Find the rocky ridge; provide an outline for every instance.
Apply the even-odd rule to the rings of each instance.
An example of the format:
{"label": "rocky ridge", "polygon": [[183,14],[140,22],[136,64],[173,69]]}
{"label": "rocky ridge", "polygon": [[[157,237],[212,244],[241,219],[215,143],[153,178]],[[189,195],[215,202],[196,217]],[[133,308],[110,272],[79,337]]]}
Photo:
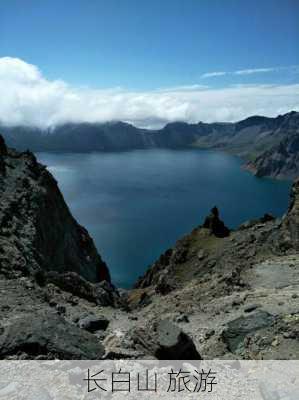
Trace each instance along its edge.
{"label": "rocky ridge", "polygon": [[1,271],[9,275],[11,271],[11,265],[15,265],[12,273],[27,274],[37,272],[41,270],[46,271],[55,270],[59,272],[73,271],[77,273],[89,281],[96,282],[103,280],[110,281],[109,270],[98,254],[92,240],[85,229],[76,222],[65,203],[62,195],[53,176],[47,171],[45,167],[37,163],[35,156],[29,152],[19,153],[6,147],[1,137],[0,148],[1,163],[0,188],[0,224],[1,230],[0,243],[2,252],[1,261]]}
{"label": "rocky ridge", "polygon": [[258,220],[246,222],[236,230],[221,238],[217,237],[211,228],[205,224],[194,229],[190,234],[178,241],[174,248],[167,250],[137,283],[129,297],[132,308],[140,309],[139,313],[152,319],[158,318],[162,314],[175,321],[192,337],[203,358],[263,358],[296,359],[299,355],[299,258],[298,254],[299,222],[299,181],[293,184],[289,209],[282,219],[276,219],[268,214]]}
{"label": "rocky ridge", "polygon": [[298,171],[298,159],[297,155],[299,126],[299,113],[294,111],[273,118],[258,116],[253,116],[234,123],[206,123],[202,122],[191,124],[183,122],[172,122],[157,130],[141,129],[127,123],[117,121],[104,123],[70,123],[45,129],[25,126],[0,126],[0,130],[3,134],[9,146],[22,150],[41,151],[84,152],[95,151],[118,151],[138,149],[164,148],[179,149],[193,147],[217,149],[235,154],[243,158],[246,163],[251,161],[247,168],[260,176],[268,176],[293,179]]}

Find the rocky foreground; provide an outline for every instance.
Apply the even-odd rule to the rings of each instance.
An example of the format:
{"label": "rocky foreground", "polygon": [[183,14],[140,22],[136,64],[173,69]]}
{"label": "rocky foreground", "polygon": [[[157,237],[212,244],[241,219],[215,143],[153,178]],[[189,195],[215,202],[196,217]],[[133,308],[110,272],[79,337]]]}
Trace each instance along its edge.
{"label": "rocky foreground", "polygon": [[90,359],[107,358],[210,359],[299,359],[299,183],[295,182],[292,189],[290,205],[284,217],[278,220],[267,214],[258,220],[246,222],[235,231],[230,231],[221,220],[218,210],[215,206],[204,222],[160,257],[130,291],[118,290],[111,284],[108,268],[99,256],[87,231],[75,221],[66,205],[54,179],[44,167],[38,164],[30,152],[21,153],[8,149],[0,136],[0,359]]}

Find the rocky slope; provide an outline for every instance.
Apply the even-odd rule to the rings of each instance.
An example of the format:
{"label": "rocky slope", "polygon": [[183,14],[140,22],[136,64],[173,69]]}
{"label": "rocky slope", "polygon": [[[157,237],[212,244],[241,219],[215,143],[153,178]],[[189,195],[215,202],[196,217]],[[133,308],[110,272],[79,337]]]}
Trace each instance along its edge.
{"label": "rocky slope", "polygon": [[[299,188],[299,181],[293,185],[289,210],[282,219],[275,219],[267,214],[259,220],[247,222],[234,231],[219,235],[210,227],[218,224],[204,225],[194,229],[190,234],[178,241],[175,247],[166,251],[138,282],[129,297],[131,307],[138,310],[140,320],[147,318],[154,320],[162,315],[177,323],[192,337],[201,356],[205,358],[233,358],[298,359],[299,355]],[[214,218],[219,219],[213,212]]]}
{"label": "rocky slope", "polygon": [[253,158],[273,146],[278,144],[287,137],[291,138],[299,132],[299,113],[294,111],[278,116],[275,118],[270,118],[259,116],[253,116],[241,121],[235,123],[227,133],[221,131],[221,129],[217,130],[216,133],[206,135],[198,139],[198,145],[213,148],[218,148],[241,156],[245,158]]}
{"label": "rocky slope", "polygon": [[[79,123],[75,124],[67,124],[44,130],[32,127],[14,127],[0,126],[0,129],[9,145],[23,151],[28,148],[32,151],[53,151],[76,152],[101,151],[113,151],[155,148],[173,148],[177,149],[195,146],[202,148],[210,148],[224,150],[240,156],[246,160],[253,160],[250,169],[256,168],[258,176],[266,175],[292,178],[298,168],[298,161],[296,157],[286,155],[284,151],[279,151],[279,155],[275,155],[275,147],[282,145],[287,147],[286,151],[291,153],[294,147],[291,143],[293,139],[299,132],[299,112],[291,112],[274,118],[270,118],[259,116],[253,116],[235,123],[204,123],[190,124],[182,122],[169,123],[163,128],[158,130],[140,129],[123,122],[113,122],[98,124]],[[272,147],[274,152],[268,152]],[[284,144],[287,139],[288,144]]]}
{"label": "rocky slope", "polygon": [[74,221],[51,175],[28,153],[18,153],[7,148],[0,138],[0,359],[45,359],[54,358],[77,359],[118,358],[201,359],[225,358],[232,359],[299,359],[299,181],[293,184],[289,209],[281,220],[267,214],[258,220],[246,222],[234,232],[227,228],[215,206],[202,225],[197,227],[159,258],[130,291],[117,290],[111,285],[107,268],[98,255],[87,232]]}
{"label": "rocky slope", "polygon": [[259,177],[265,176],[269,176],[280,179],[294,179],[299,176],[299,132],[297,134],[282,140],[279,144],[264,152],[246,165],[247,169]]}
{"label": "rocky slope", "polygon": [[62,288],[69,292],[69,299],[77,295],[99,304],[114,304],[118,295],[110,284],[109,270],[99,255],[87,231],[74,220],[57,186],[57,182],[42,165],[38,164],[33,154],[28,152],[20,153],[7,148],[2,137],[0,135],[0,357],[18,353],[34,354],[73,358],[92,358],[103,354],[103,349],[95,338],[75,326],[71,326],[51,309],[51,287]]}
{"label": "rocky slope", "polygon": [[10,274],[12,264],[14,268],[13,275],[18,269],[22,275],[39,271],[37,270],[64,272],[73,271],[92,282],[106,280],[110,281],[109,272],[105,264],[101,259],[96,250],[92,240],[85,229],[76,222],[70,212],[57,186],[57,182],[47,170],[37,162],[33,154],[28,152],[20,153],[7,149],[1,137],[1,148],[0,203],[0,224],[1,228],[0,243],[2,251],[1,260],[1,271]]}

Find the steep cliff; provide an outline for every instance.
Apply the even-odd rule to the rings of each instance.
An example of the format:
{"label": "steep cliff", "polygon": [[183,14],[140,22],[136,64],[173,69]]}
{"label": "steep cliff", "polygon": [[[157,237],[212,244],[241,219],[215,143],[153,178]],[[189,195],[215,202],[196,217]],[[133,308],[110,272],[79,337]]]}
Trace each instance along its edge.
{"label": "steep cliff", "polygon": [[7,149],[3,140],[0,135],[0,263],[0,269],[2,273],[15,276],[18,272],[21,276],[35,273],[40,270],[47,271],[54,271],[64,273],[70,271],[75,272],[89,281],[94,282],[105,280],[110,281],[109,271],[97,252],[93,242],[86,230],[75,221],[66,204],[55,180],[45,167],[37,163],[34,155],[28,152],[22,153]]}
{"label": "steep cliff", "polygon": [[[0,134],[0,358],[17,359],[97,359],[103,357],[105,351],[99,340],[87,329],[81,329],[79,320],[85,316],[98,311],[103,307],[120,305],[118,291],[111,285],[108,268],[99,255],[88,232],[75,221],[63,199],[56,182],[46,168],[38,163],[31,152],[20,153],[8,148]],[[89,322],[98,328],[105,329],[107,322],[99,317],[95,319],[91,314]],[[74,324],[74,312],[79,316]]]}
{"label": "steep cliff", "polygon": [[246,165],[247,169],[259,177],[267,176],[280,179],[294,179],[299,176],[299,134],[297,133],[281,141],[279,144],[264,152]]}

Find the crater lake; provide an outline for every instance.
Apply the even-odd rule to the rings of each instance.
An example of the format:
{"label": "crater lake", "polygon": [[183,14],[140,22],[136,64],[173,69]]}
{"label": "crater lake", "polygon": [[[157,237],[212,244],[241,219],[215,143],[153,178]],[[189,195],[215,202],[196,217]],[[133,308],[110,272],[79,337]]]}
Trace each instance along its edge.
{"label": "crater lake", "polygon": [[221,152],[201,150],[161,150],[154,149],[114,153],[37,153],[37,159],[48,167],[49,171],[54,175],[71,211],[80,224],[86,227],[93,238],[99,252],[109,267],[115,285],[126,288],[130,287],[160,255],[184,235],[203,222],[204,218],[215,204],[219,209],[221,217],[227,226],[234,228],[247,220],[260,217],[265,213],[271,213],[276,216],[282,216],[288,207],[290,182],[256,177],[242,169],[242,161],[238,158]]}

